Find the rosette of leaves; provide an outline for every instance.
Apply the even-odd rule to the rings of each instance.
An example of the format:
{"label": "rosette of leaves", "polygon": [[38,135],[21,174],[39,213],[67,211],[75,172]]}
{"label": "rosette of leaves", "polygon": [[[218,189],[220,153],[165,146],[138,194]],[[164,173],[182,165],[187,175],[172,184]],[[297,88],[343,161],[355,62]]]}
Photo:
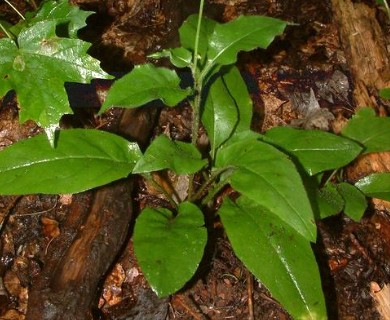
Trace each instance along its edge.
{"label": "rosette of leaves", "polygon": [[[137,220],[134,233],[134,249],[141,267],[152,288],[160,297],[172,294],[184,286],[198,268],[207,239],[202,209],[212,206],[214,197],[228,184],[240,195],[235,201],[227,197],[216,213],[220,217],[235,253],[249,269],[271,292],[296,319],[326,319],[326,311],[319,272],[312,246],[316,239],[315,220],[325,215],[358,210],[360,217],[362,208],[351,205],[358,197],[365,204],[365,196],[388,196],[388,189],[384,190],[387,176],[370,178],[354,185],[341,183],[334,188],[322,188],[321,180],[325,174],[346,166],[363,152],[377,151],[383,141],[382,134],[390,141],[388,133],[379,130],[389,123],[364,110],[353,118],[343,132],[343,137],[320,131],[307,131],[284,127],[271,129],[264,136],[251,131],[252,103],[245,83],[235,64],[238,52],[267,47],[283,31],[287,23],[273,18],[257,16],[243,16],[223,25],[200,15],[189,16],[179,30],[181,46],[154,54],[154,58],[168,58],[176,68],[190,68],[194,85],[184,88],[180,76],[173,70],[148,64],[137,66],[128,74],[116,81],[109,92],[101,112],[114,105],[133,109],[158,98],[168,106],[175,106],[186,99],[193,107],[192,142],[174,141],[163,135],[156,138],[142,155],[137,146],[115,135],[95,130],[66,130],[60,132],[56,148],[49,147],[44,137],[40,136],[16,143],[0,153],[0,192],[4,194],[77,192],[104,184],[132,173],[141,175],[155,183],[152,172],[170,170],[189,179],[188,197],[181,202],[170,199],[171,208],[145,208]],[[211,142],[208,155],[201,154],[197,145],[198,128],[203,125]],[[198,187],[193,183],[195,174],[203,177]],[[374,121],[375,135],[367,135],[368,129]]]}

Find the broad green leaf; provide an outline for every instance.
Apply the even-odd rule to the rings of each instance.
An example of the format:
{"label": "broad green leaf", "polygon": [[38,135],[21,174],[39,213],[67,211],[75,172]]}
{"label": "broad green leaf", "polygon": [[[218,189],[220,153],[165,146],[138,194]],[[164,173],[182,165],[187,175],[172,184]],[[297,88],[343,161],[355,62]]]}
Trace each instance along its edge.
{"label": "broad green leaf", "polygon": [[95,78],[109,78],[110,76],[101,69],[98,61],[87,54],[89,44],[80,40],[56,37],[56,21],[41,21],[29,28],[22,31],[19,35],[16,43],[7,38],[0,39],[0,95],[4,95],[8,90],[15,89],[21,110],[19,116],[21,122],[32,120],[49,131],[56,127],[62,115],[73,112],[69,106],[68,98],[64,86],[64,82],[77,82],[86,83]]}
{"label": "broad green leaf", "polygon": [[385,89],[381,89],[379,92],[380,96],[384,99],[389,99],[390,101],[390,88],[383,88]]}
{"label": "broad green leaf", "polygon": [[[183,23],[179,30],[180,40],[181,45],[185,48],[193,52],[194,52],[194,47],[196,35],[197,26],[199,15],[195,14],[190,16],[189,16],[187,20]],[[207,50],[208,49],[209,39],[213,32],[217,22],[206,17],[203,17],[202,20],[199,38],[198,53],[199,58],[200,56],[201,66],[205,62]]]}
{"label": "broad green leaf", "polygon": [[56,147],[52,148],[44,135],[39,135],[32,138],[17,142],[0,152],[0,194],[9,195],[39,193],[55,194],[60,193],[75,193],[96,187],[127,176],[132,170],[135,164],[142,155],[137,145],[111,133],[96,130],[80,129],[60,130]]}
{"label": "broad green leaf", "polygon": [[207,61],[206,70],[210,70],[217,65],[228,65],[236,62],[238,52],[243,51],[249,51],[257,48],[261,48],[265,49],[269,46],[276,36],[282,34],[287,24],[286,22],[274,18],[263,16],[241,16],[236,19],[223,24],[216,24],[212,33],[208,38]]}
{"label": "broad green leaf", "polygon": [[342,135],[360,143],[365,147],[364,152],[367,153],[387,151],[390,151],[390,117],[377,117],[374,110],[370,108],[363,108],[349,120],[347,124],[342,131]]}
{"label": "broad green leaf", "polygon": [[360,220],[364,214],[367,207],[367,201],[364,194],[358,189],[354,186],[348,183],[343,182],[337,185],[337,188],[340,194],[343,198],[345,203],[344,212],[347,215],[351,218],[356,221],[360,221]]}
{"label": "broad green leaf", "polygon": [[[60,36],[75,38],[77,38],[77,32],[82,28],[86,26],[86,19],[95,12],[89,11],[82,11],[79,7],[74,5],[70,5],[68,0],[63,0],[59,1],[47,1],[43,2],[41,6],[37,12],[31,13],[26,14],[26,21],[30,26],[38,22],[43,21],[54,21],[58,27],[58,29],[66,29],[66,34]],[[56,30],[59,31],[64,31],[62,30]]]}
{"label": "broad green leaf", "polygon": [[366,196],[385,200],[390,201],[390,173],[375,173],[361,179],[357,182],[355,184],[356,187],[363,192]]}
{"label": "broad green leaf", "polygon": [[188,280],[192,277],[197,269],[202,258],[207,239],[207,233],[204,227],[203,215],[199,208],[193,204],[188,202],[184,202],[179,205],[178,214],[175,218],[169,210],[164,208],[154,209],[148,208],[144,209],[136,221],[133,239],[135,254],[143,273],[154,291],[160,297],[166,296],[174,293],[183,287]]}
{"label": "broad green leaf", "polygon": [[272,143],[281,148],[289,154],[296,158],[310,176],[328,170],[337,169],[345,166],[357,157],[363,148],[354,141],[330,133],[317,130],[303,130],[287,127],[275,127],[266,132],[266,137],[270,139]]}
{"label": "broad green leaf", "polygon": [[129,73],[115,82],[110,89],[100,112],[102,112],[113,106],[118,106],[128,108],[136,108],[154,100],[161,99],[164,104],[168,106],[175,106],[189,95],[191,92],[190,88],[184,89],[179,88],[180,80],[175,71],[160,67],[156,67],[151,64],[138,65]]}
{"label": "broad green leaf", "polygon": [[316,228],[313,222],[314,219],[312,210],[305,190],[301,179],[294,165],[285,154],[268,144],[250,137],[241,139],[221,147],[217,154],[216,165],[217,168],[233,168],[234,170],[227,179],[234,189],[266,208],[285,222],[290,225],[307,239],[314,242],[316,238]]}
{"label": "broad green leaf", "polygon": [[338,191],[336,187],[333,184],[329,183],[327,185],[320,189],[316,191],[316,204],[318,205],[318,209],[321,219],[323,219],[333,215],[339,214],[343,210],[345,203],[343,198]]}
{"label": "broad green leaf", "polygon": [[221,77],[217,77],[215,81],[211,84],[205,103],[204,109],[202,113],[202,122],[208,134],[210,140],[211,150],[211,157],[214,159],[216,151],[224,142],[230,138],[232,134],[249,130],[252,114],[252,103],[246,85],[237,68],[234,66],[228,69]]}
{"label": "broad green leaf", "polygon": [[179,68],[184,68],[190,66],[190,65],[192,61],[192,53],[186,49],[182,47],[171,49],[166,49],[160,52],[154,53],[148,56],[151,58],[157,59],[164,58],[169,58],[171,63],[175,66]]}
{"label": "broad green leaf", "polygon": [[179,174],[190,174],[198,171],[206,165],[207,161],[201,159],[201,155],[197,148],[190,143],[186,143],[178,141],[172,141],[166,135],[161,135],[155,139],[146,151],[143,157],[139,160],[132,173],[144,173],[166,169],[170,169]]}
{"label": "broad green leaf", "polygon": [[264,207],[244,197],[240,197],[236,204],[226,197],[223,204],[218,211],[227,234],[235,253],[244,263],[249,270],[269,289],[271,293],[287,310],[295,319],[311,319],[315,320],[326,319],[326,312],[318,266],[309,241],[288,224],[280,219]]}

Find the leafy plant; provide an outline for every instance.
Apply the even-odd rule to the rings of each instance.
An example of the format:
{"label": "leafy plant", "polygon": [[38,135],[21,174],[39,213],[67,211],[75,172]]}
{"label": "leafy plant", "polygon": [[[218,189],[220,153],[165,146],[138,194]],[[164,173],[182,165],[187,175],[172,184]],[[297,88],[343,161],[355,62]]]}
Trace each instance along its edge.
{"label": "leafy plant", "polygon": [[[135,108],[160,98],[167,106],[175,106],[185,99],[193,107],[192,142],[174,141],[163,135],[156,138],[142,155],[137,145],[115,135],[97,130],[75,129],[60,131],[55,148],[50,147],[42,135],[18,142],[0,152],[0,193],[6,194],[78,192],[107,183],[131,174],[140,174],[156,186],[153,173],[167,169],[188,178],[188,196],[182,201],[166,192],[163,186],[158,186],[170,202],[166,208],[145,208],[137,220],[133,238],[136,255],[142,269],[151,286],[159,296],[169,295],[182,288],[195,272],[203,255],[207,237],[203,214],[210,214],[221,219],[235,253],[255,276],[266,285],[273,295],[297,319],[321,319],[326,317],[326,312],[319,271],[311,246],[316,240],[315,220],[343,211],[355,219],[360,219],[366,208],[366,196],[389,198],[389,174],[378,174],[364,178],[354,185],[344,182],[337,172],[363,153],[389,150],[389,118],[377,118],[370,110],[363,109],[351,120],[343,131],[343,137],[320,131],[307,131],[284,127],[274,128],[262,135],[251,131],[252,103],[244,81],[235,65],[238,52],[267,47],[277,35],[283,33],[287,23],[273,18],[257,16],[243,16],[222,25],[203,16],[203,1],[201,1],[199,14],[190,16],[179,29],[181,46],[154,54],[153,58],[168,58],[176,68],[190,68],[194,84],[187,88],[181,87],[181,80],[175,71],[146,64],[137,66],[129,73],[114,83],[100,112],[114,106]],[[82,25],[77,13],[71,14],[69,20],[60,20],[43,14],[47,5],[53,5],[51,12],[56,12],[63,3],[50,1],[17,33],[18,48],[12,39],[2,39],[0,44],[9,49],[4,51],[0,63],[7,73],[0,81],[1,94],[14,87],[23,98],[21,82],[28,73],[36,74],[36,70],[20,66],[31,62],[42,52],[42,39],[32,46],[38,53],[33,55],[22,48],[23,38],[41,26],[52,37],[62,45],[64,39],[55,35],[56,25],[63,24],[68,25],[68,33]],[[42,80],[41,86],[35,88],[37,96],[43,97],[44,112],[33,103],[28,107],[30,116],[43,125],[53,126],[59,115],[69,111],[60,106],[48,123],[41,120],[51,102],[40,90],[50,88],[49,83]],[[225,197],[221,207],[213,211],[215,198],[228,185],[236,191],[236,200]],[[201,125],[205,128],[210,142],[208,154],[202,154],[198,148],[198,132]],[[95,76],[107,76],[93,67],[84,72],[83,82]],[[53,59],[59,52],[47,50],[44,61],[51,67]],[[85,45],[75,52],[85,54]],[[63,78],[56,80],[56,91]],[[21,120],[28,117],[21,112]]]}
{"label": "leafy plant", "polygon": [[2,22],[2,28],[9,37],[0,39],[0,96],[4,96],[9,90],[15,90],[20,108],[19,118],[21,122],[32,120],[44,128],[51,143],[54,144],[55,132],[58,128],[58,122],[63,115],[72,113],[64,85],[65,82],[73,82],[88,83],[94,78],[111,78],[108,74],[101,69],[98,61],[87,54],[89,44],[77,38],[77,31],[86,25],[85,20],[92,12],[81,11],[76,7],[69,5],[67,1],[63,0],[58,2],[54,1],[45,1],[37,14],[28,14],[16,26],[6,26]]}

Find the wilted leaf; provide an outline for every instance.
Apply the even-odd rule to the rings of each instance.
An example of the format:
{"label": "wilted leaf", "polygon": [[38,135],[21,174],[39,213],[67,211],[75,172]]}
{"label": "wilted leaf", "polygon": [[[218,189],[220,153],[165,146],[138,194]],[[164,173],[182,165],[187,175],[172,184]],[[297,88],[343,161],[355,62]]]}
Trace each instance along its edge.
{"label": "wilted leaf", "polygon": [[52,149],[44,135],[39,135],[32,138],[20,141],[8,147],[0,152],[0,194],[6,195],[19,194],[44,193],[51,194],[79,192],[96,187],[127,176],[132,170],[137,160],[141,157],[141,153],[137,145],[111,133],[96,130],[80,129],[60,130],[56,147]]}
{"label": "wilted leaf", "polygon": [[296,158],[309,175],[314,175],[320,172],[328,170],[337,169],[345,166],[357,157],[363,148],[354,141],[330,133],[317,130],[302,130],[289,127],[275,127],[266,132],[266,137],[270,139],[272,143],[279,147]]}
{"label": "wilted leaf", "polygon": [[187,281],[191,278],[197,269],[201,260],[206,243],[207,233],[204,227],[203,215],[199,208],[193,204],[188,202],[182,202],[179,207],[178,214],[175,218],[172,212],[164,208],[155,209],[147,208],[143,210],[136,222],[133,238],[135,254],[143,272],[152,288],[159,297],[170,295],[182,288]]}
{"label": "wilted leaf", "polygon": [[321,280],[316,260],[308,240],[288,224],[281,220],[271,212],[248,198],[240,197],[236,204],[226,197],[222,206],[219,211],[225,230],[235,253],[244,263],[249,270],[269,289],[271,293],[287,310],[295,319],[326,319],[326,310],[322,291]]}

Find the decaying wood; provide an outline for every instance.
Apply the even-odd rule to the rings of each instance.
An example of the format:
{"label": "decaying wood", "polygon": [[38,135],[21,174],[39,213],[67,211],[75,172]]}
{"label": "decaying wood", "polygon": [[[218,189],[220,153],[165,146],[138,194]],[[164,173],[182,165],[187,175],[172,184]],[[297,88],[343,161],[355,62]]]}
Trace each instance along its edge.
{"label": "decaying wood", "polygon": [[36,320],[83,320],[92,319],[91,307],[96,302],[99,283],[102,277],[106,273],[123,244],[125,239],[132,214],[131,186],[127,180],[101,188],[94,192],[93,196],[87,194],[75,196],[67,220],[66,227],[62,232],[61,236],[57,238],[50,244],[42,272],[33,284],[29,297],[27,319]]}
{"label": "decaying wood", "polygon": [[379,312],[383,320],[390,319],[390,286],[386,284],[381,289],[379,286],[375,281],[370,284],[371,294],[376,302],[378,309]]}
{"label": "decaying wood", "polygon": [[[376,18],[375,9],[371,8],[363,3],[356,3],[350,0],[332,0],[334,18],[339,27],[339,32],[341,41],[353,79],[355,87],[353,93],[353,97],[357,108],[369,106],[374,107],[380,114],[384,112],[377,103],[378,90],[385,87],[390,87],[390,64],[389,53],[387,50],[386,39],[380,26]],[[390,172],[390,152],[383,152],[360,156],[355,163],[347,171],[348,180],[355,181],[362,177],[375,172]],[[383,201],[376,201],[377,208],[381,209],[385,208],[390,209],[390,204]]]}
{"label": "decaying wood", "polygon": [[390,86],[390,62],[384,35],[375,15],[375,10],[362,2],[356,3],[350,0],[332,0],[332,8],[335,22],[338,24],[341,41],[355,85],[353,94],[355,102],[358,107],[369,106],[376,106],[376,100],[374,95],[382,88]]}

